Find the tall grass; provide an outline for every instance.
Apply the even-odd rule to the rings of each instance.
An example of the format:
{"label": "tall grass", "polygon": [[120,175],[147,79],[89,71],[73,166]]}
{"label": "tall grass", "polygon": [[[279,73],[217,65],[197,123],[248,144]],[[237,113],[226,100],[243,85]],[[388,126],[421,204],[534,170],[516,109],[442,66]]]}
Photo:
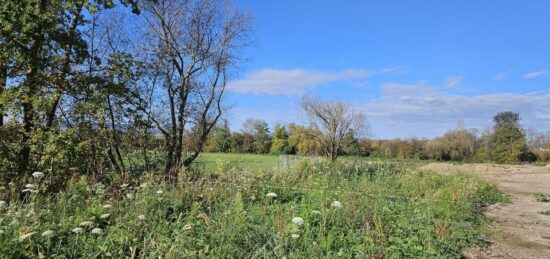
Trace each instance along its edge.
{"label": "tall grass", "polygon": [[[356,166],[304,162],[295,166],[289,171],[274,171],[258,174],[229,169],[207,174],[188,182],[183,174],[177,188],[160,184],[157,176],[149,175],[120,186],[106,186],[83,177],[70,184],[66,191],[53,195],[45,195],[40,191],[46,184],[43,179],[34,179],[34,190],[11,200],[0,209],[0,256],[7,258],[63,257],[68,258],[92,257],[171,258],[194,257],[234,258],[265,257],[314,258],[339,256],[345,258],[386,257],[394,258],[411,257],[432,257],[459,258],[464,248],[481,244],[480,233],[484,222],[480,212],[484,205],[507,200],[495,187],[469,175],[441,175],[417,170],[395,164],[373,163]],[[9,185],[1,198],[7,199],[16,189]]]}

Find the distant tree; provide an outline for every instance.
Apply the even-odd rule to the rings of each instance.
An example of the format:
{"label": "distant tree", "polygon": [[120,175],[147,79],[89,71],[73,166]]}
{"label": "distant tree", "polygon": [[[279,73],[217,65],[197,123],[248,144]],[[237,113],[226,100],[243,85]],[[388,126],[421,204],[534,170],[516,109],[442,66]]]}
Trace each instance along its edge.
{"label": "distant tree", "polygon": [[271,148],[270,152],[273,154],[288,154],[292,153],[292,149],[290,145],[289,146],[288,137],[289,137],[285,127],[277,124],[274,130],[274,134],[273,135]]}
{"label": "distant tree", "polygon": [[519,113],[517,113],[510,111],[507,111],[499,113],[493,117],[494,127],[495,129],[505,125],[506,124],[511,124],[519,127],[520,116]]}
{"label": "distant tree", "polygon": [[253,153],[255,152],[254,145],[254,137],[252,134],[244,132],[244,133],[241,134],[242,144],[241,149],[241,153]]}
{"label": "distant tree", "polygon": [[498,113],[494,118],[494,131],[491,139],[492,149],[492,158],[495,162],[502,163],[516,163],[523,160],[530,159],[526,156],[528,155],[526,143],[525,134],[519,126],[519,114],[511,112]]}
{"label": "distant tree", "polygon": [[476,142],[476,136],[472,133],[467,130],[458,128],[458,129],[449,131],[442,136],[438,137],[428,143],[426,149],[427,147],[428,156],[433,159],[438,160],[443,160],[462,161],[466,160],[470,158],[474,155]]}
{"label": "distant tree", "polygon": [[342,149],[342,153],[346,155],[359,155],[359,149],[360,151],[359,144],[359,139],[355,137],[355,135],[353,129],[347,132],[344,137],[344,140]]}
{"label": "distant tree", "polygon": [[244,122],[242,129],[243,134],[250,134],[253,138],[253,152],[260,154],[265,154],[269,153],[271,146],[271,137],[269,133],[269,129],[267,124],[264,120],[254,119],[249,118]]}
{"label": "distant tree", "polygon": [[237,153],[245,153],[243,150],[243,137],[241,133],[237,132],[233,132],[231,133],[230,144],[230,152]]}
{"label": "distant tree", "polygon": [[306,127],[292,123],[288,125],[289,136],[288,141],[290,148],[292,152],[301,155],[317,155],[321,153],[319,143],[313,138],[319,133],[310,127]]}
{"label": "distant tree", "polygon": [[208,139],[207,148],[209,152],[228,152],[231,147],[231,134],[227,120],[224,120],[222,127],[215,127],[212,131]]}
{"label": "distant tree", "polygon": [[302,99],[301,106],[309,120],[310,124],[320,133],[315,138],[321,145],[323,154],[331,160],[335,161],[341,152],[344,145],[346,135],[351,129],[358,136],[368,133],[368,127],[366,117],[362,114],[357,112],[351,107],[340,101],[322,101],[315,97],[307,96]]}

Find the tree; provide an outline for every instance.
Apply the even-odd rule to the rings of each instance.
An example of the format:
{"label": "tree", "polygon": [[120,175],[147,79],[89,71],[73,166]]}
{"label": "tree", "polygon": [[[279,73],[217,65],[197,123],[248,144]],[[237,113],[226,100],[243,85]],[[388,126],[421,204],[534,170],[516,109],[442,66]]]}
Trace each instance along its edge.
{"label": "tree", "polygon": [[[17,150],[17,170],[21,173],[28,170],[30,162],[36,165],[43,163],[42,153],[45,148],[44,143],[53,142],[62,135],[59,114],[66,96],[76,97],[84,95],[86,90],[83,86],[91,84],[97,80],[102,80],[88,73],[88,67],[84,65],[93,55],[85,37],[89,18],[103,9],[110,9],[114,7],[113,1],[103,0],[90,1],[76,0],[48,1],[26,0],[5,0],[0,6],[0,126],[5,125],[5,118],[11,118],[10,123],[20,129],[18,136],[20,146]],[[135,0],[120,0],[123,5],[132,5],[134,13],[138,12]],[[76,102],[67,101],[65,109],[69,110]],[[66,129],[74,125],[64,125]]]}
{"label": "tree", "polygon": [[523,160],[527,153],[525,134],[518,124],[520,119],[519,114],[511,112],[498,113],[494,118],[494,131],[491,139],[492,145],[492,156],[493,160],[499,163],[516,163]]}
{"label": "tree", "polygon": [[517,113],[510,111],[507,111],[499,113],[493,117],[494,127],[494,128],[498,128],[505,125],[506,124],[510,124],[514,125],[519,126],[520,115]]}
{"label": "tree", "polygon": [[252,147],[253,145],[253,152],[260,154],[265,154],[269,153],[271,146],[271,139],[268,126],[264,120],[254,119],[249,118],[244,122],[242,129],[243,135],[247,135],[252,136],[253,140]]}
{"label": "tree", "polygon": [[301,106],[309,120],[309,122],[319,133],[316,138],[320,145],[324,155],[332,161],[336,160],[341,153],[345,140],[346,134],[353,130],[355,136],[359,137],[368,133],[368,128],[366,117],[362,114],[357,112],[351,107],[340,101],[322,101],[315,97],[307,96],[302,99]]}
{"label": "tree", "polygon": [[[144,54],[142,60],[149,68],[149,77],[144,80],[141,97],[138,107],[153,123],[164,137],[167,156],[165,170],[171,178],[175,178],[177,170],[181,167],[187,167],[202,151],[208,136],[225,110],[223,99],[229,77],[239,61],[239,52],[246,46],[249,29],[250,19],[227,2],[212,0],[189,1],[185,0],[159,0],[155,1],[144,1],[141,6],[144,16],[147,42],[140,47]],[[183,141],[187,134],[193,138],[191,149],[186,152],[184,158]]]}
{"label": "tree", "polygon": [[285,127],[280,125],[276,125],[274,132],[272,141],[271,150],[270,152],[273,154],[288,154],[292,153],[292,149],[289,144],[288,139],[288,134]]}
{"label": "tree", "polygon": [[359,155],[359,141],[355,136],[354,129],[350,130],[345,134],[344,139],[342,150],[343,154],[348,155]]}
{"label": "tree", "polygon": [[231,134],[227,120],[224,120],[223,126],[219,127],[215,127],[212,132],[209,138],[207,146],[209,152],[228,152],[231,148]]}
{"label": "tree", "polygon": [[320,148],[317,141],[313,140],[317,133],[314,129],[310,127],[306,127],[292,123],[288,125],[289,137],[288,142],[292,152],[301,155],[317,155],[321,153]]}

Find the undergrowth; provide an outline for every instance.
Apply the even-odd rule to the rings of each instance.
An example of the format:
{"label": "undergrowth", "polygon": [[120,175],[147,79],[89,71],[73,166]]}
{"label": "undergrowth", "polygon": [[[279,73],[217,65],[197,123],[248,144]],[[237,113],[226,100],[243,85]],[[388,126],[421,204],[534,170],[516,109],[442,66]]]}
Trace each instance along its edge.
{"label": "undergrowth", "polygon": [[227,169],[187,181],[185,175],[181,175],[179,184],[172,187],[161,183],[160,176],[147,175],[122,184],[102,183],[83,177],[74,180],[63,193],[45,194],[47,178],[31,178],[24,194],[13,185],[4,186],[0,211],[0,255],[5,258],[61,257],[66,258],[97,257],[165,258],[200,257],[228,258],[271,257],[307,258],[334,257],[352,258],[379,257],[398,258],[425,257],[460,258],[462,249],[482,244],[480,236],[484,221],[481,213],[484,206],[508,199],[492,185],[470,175],[442,175],[393,164],[376,163],[354,166],[304,162],[288,171],[256,174]]}

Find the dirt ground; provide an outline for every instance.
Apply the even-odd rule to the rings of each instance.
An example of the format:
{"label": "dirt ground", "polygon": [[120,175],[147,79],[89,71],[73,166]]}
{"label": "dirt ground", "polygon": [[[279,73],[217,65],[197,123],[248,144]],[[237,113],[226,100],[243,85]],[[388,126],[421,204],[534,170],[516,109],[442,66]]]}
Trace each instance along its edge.
{"label": "dirt ground", "polygon": [[467,164],[461,165],[438,163],[434,163],[423,167],[424,168],[444,173],[454,173],[458,172],[473,173],[497,184],[502,191],[511,197],[513,203],[504,205],[497,204],[488,208],[485,213],[490,222],[491,233],[485,239],[488,245],[488,249],[477,249],[465,252],[465,256],[472,258],[550,258],[550,215],[544,215],[540,212],[550,211],[550,202],[537,202],[532,193],[539,192],[550,193],[550,164],[546,166],[518,165]]}

